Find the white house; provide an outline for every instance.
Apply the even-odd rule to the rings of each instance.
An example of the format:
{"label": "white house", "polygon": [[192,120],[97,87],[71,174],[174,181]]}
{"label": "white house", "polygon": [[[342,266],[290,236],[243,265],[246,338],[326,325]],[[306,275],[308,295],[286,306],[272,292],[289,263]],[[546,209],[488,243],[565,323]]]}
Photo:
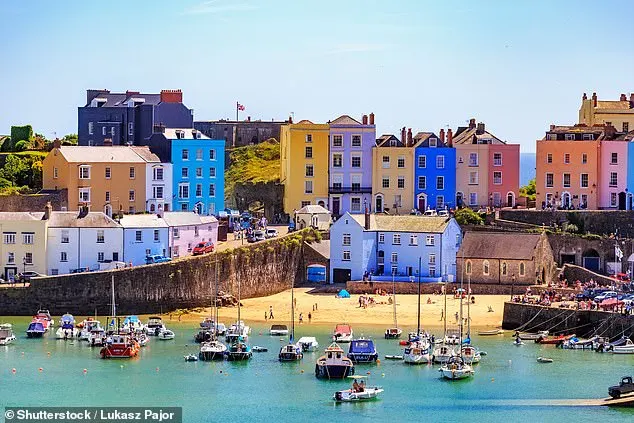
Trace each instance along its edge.
{"label": "white house", "polygon": [[173,210],[172,205],[173,192],[172,183],[172,163],[148,162],[146,165],[146,205],[145,210],[151,213],[160,213],[164,211],[169,211]]}
{"label": "white house", "polygon": [[48,274],[53,275],[70,273],[79,270],[98,270],[101,263],[122,261],[123,257],[123,228],[115,221],[102,212],[87,212],[85,208],[79,211],[69,212],[55,211],[51,213],[48,225],[47,254]]}
{"label": "white house", "polygon": [[138,214],[136,215],[125,215],[119,220],[119,224],[123,227],[123,261],[128,264],[131,263],[135,266],[146,264],[146,255],[160,255],[167,256],[168,250],[168,227],[166,222],[162,218],[155,214]]}
{"label": "white house", "polygon": [[330,211],[319,205],[307,205],[295,212],[295,224],[297,229],[303,229],[309,227],[320,230],[329,230],[332,219]]}
{"label": "white house", "polygon": [[351,215],[347,212],[332,225],[330,232],[330,280],[334,282],[345,282],[351,280],[361,280],[364,275],[371,274],[374,281],[392,281],[392,273],[396,281],[418,281],[419,275],[422,282],[454,282],[456,278],[456,255],[462,240],[461,230],[455,219],[446,217],[413,216],[409,215],[391,216],[379,214]]}
{"label": "white house", "polygon": [[196,243],[210,241],[216,245],[218,236],[218,220],[212,216],[201,216],[193,212],[164,212],[163,218],[169,229],[169,244],[168,251],[169,257],[175,258],[190,255]]}

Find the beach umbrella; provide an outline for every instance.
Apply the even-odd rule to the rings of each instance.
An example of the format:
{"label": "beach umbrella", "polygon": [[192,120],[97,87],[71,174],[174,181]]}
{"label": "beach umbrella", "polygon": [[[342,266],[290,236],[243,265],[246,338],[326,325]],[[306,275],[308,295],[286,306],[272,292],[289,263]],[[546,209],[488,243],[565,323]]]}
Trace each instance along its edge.
{"label": "beach umbrella", "polygon": [[338,297],[343,298],[350,298],[350,295],[348,291],[344,289],[343,289],[339,291],[338,296]]}

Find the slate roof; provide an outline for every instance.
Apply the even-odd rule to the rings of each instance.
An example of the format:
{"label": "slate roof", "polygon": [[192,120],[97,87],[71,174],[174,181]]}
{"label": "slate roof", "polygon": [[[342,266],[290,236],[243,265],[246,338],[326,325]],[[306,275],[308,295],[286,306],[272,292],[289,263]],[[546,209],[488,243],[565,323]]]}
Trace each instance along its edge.
{"label": "slate roof", "polygon": [[66,228],[120,228],[121,226],[115,221],[103,213],[101,212],[90,212],[83,216],[77,211],[64,212],[58,211],[53,211],[49,219],[49,227]]}
{"label": "slate roof", "polygon": [[[155,105],[161,103],[161,98],[160,94],[143,94],[145,93],[127,95],[126,93],[99,93],[93,99],[104,99],[107,101],[100,107],[128,107],[127,103],[129,99],[143,99],[145,104]],[[90,102],[85,105],[90,107]]]}
{"label": "slate roof", "polygon": [[126,146],[101,146],[98,148],[87,146],[61,146],[58,150],[69,163],[101,163],[114,162],[133,163],[160,162],[159,157],[149,151],[149,147],[145,146],[136,146],[132,147]]}
{"label": "slate roof", "polygon": [[197,213],[191,212],[179,212],[163,212],[163,218],[167,225],[171,227],[176,226],[189,226],[200,225],[202,224],[201,217]]}
{"label": "slate roof", "polygon": [[[451,218],[441,217],[416,216],[410,215],[394,216],[378,214],[370,214],[370,231],[400,232],[438,233],[443,233],[451,220]],[[365,224],[365,215],[361,214],[347,215],[351,217],[363,227]]]}
{"label": "slate roof", "polygon": [[446,143],[441,140],[435,133],[431,132],[418,132],[413,138],[414,143],[414,147],[429,147],[429,138],[437,138],[436,145],[438,147],[446,147]]}
{"label": "slate roof", "polygon": [[478,134],[477,132],[477,128],[460,127],[456,133],[453,137],[453,144],[477,144],[477,141],[482,139],[491,140],[491,144],[506,144],[506,142],[498,138],[485,129],[484,133]]}
{"label": "slate roof", "polygon": [[313,204],[305,206],[304,207],[296,211],[297,214],[330,214],[330,211],[329,211],[323,207],[318,205],[311,205]]}
{"label": "slate roof", "polygon": [[330,122],[330,124],[335,125],[352,125],[359,126],[362,124],[348,115],[343,115]]}
{"label": "slate roof", "polygon": [[0,212],[0,221],[33,221],[42,220],[43,216],[44,216],[44,212]]}
{"label": "slate roof", "polygon": [[167,228],[168,226],[166,222],[161,218],[155,214],[136,214],[132,215],[124,215],[119,221],[120,225],[125,228]]}
{"label": "slate roof", "polygon": [[[209,137],[203,134],[203,133],[192,128],[165,128],[163,135],[168,139],[177,139],[176,131],[184,131],[184,139],[210,139]],[[200,134],[199,138],[195,138],[193,130]]]}
{"label": "slate roof", "polygon": [[376,145],[379,147],[390,147],[390,141],[393,140],[397,141],[397,147],[405,147],[404,143],[401,142],[395,135],[391,134],[382,134],[376,141]]}
{"label": "slate roof", "polygon": [[330,240],[321,240],[320,242],[306,243],[306,247],[307,246],[312,249],[319,254],[325,259],[330,259]]}
{"label": "slate roof", "polygon": [[462,244],[457,254],[457,257],[471,258],[490,259],[529,260],[534,259],[535,249],[542,235],[536,234],[510,233],[478,232],[467,232],[464,237]]}

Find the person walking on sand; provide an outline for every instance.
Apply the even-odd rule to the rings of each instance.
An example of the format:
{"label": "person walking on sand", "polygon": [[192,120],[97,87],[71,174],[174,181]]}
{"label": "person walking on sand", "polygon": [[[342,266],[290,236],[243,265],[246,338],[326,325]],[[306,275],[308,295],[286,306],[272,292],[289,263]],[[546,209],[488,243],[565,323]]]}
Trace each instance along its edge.
{"label": "person walking on sand", "polygon": [[302,324],[303,322],[303,313],[300,313],[299,316],[299,324]]}
{"label": "person walking on sand", "polygon": [[309,323],[311,323],[312,316],[310,312],[309,311],[308,316]]}
{"label": "person walking on sand", "polygon": [[264,313],[264,318],[266,322],[267,320],[268,315],[266,311]]}
{"label": "person walking on sand", "polygon": [[440,321],[443,321],[444,319],[444,310],[441,310]]}
{"label": "person walking on sand", "polygon": [[459,321],[459,314],[457,311],[455,314],[455,322],[458,323]]}
{"label": "person walking on sand", "polygon": [[273,311],[273,307],[271,306],[270,305],[269,315],[269,319],[272,320],[274,319]]}

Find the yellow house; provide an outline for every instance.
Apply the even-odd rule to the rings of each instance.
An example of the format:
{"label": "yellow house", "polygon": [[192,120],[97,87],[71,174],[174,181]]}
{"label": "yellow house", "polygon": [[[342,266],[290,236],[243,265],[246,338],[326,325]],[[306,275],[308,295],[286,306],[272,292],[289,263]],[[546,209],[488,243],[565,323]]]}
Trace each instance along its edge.
{"label": "yellow house", "polygon": [[617,131],[628,132],[634,129],[634,93],[630,93],[629,100],[626,94],[621,94],[619,100],[598,100],[596,92],[589,99],[584,92],[582,99],[582,103],[579,112],[579,123],[589,126],[600,125],[612,125]]}
{"label": "yellow house", "polygon": [[69,211],[79,210],[82,205],[87,205],[91,211],[100,211],[111,217],[113,212],[136,213],[146,210],[146,163],[160,163],[159,158],[150,152],[147,147],[109,146],[92,147],[88,146],[62,146],[53,148],[43,162],[43,189],[54,190],[67,188]]}
{"label": "yellow house", "polygon": [[390,214],[408,214],[415,207],[413,198],[414,152],[411,141],[403,143],[393,135],[382,135],[377,141],[377,146],[373,148],[373,172],[372,193],[374,212],[379,213],[386,212]]}
{"label": "yellow house", "polygon": [[284,196],[283,203],[285,212],[292,216],[294,211],[311,204],[316,204],[328,209],[329,131],[329,124],[315,124],[305,119],[297,123],[282,125],[280,137],[281,182],[284,186]]}
{"label": "yellow house", "polygon": [[0,212],[0,232],[2,232],[2,238],[0,246],[0,253],[1,277],[7,281],[16,278],[18,273],[33,271],[45,275],[47,270],[46,256],[47,232],[47,218],[46,213],[50,214],[50,208],[45,212]]}

